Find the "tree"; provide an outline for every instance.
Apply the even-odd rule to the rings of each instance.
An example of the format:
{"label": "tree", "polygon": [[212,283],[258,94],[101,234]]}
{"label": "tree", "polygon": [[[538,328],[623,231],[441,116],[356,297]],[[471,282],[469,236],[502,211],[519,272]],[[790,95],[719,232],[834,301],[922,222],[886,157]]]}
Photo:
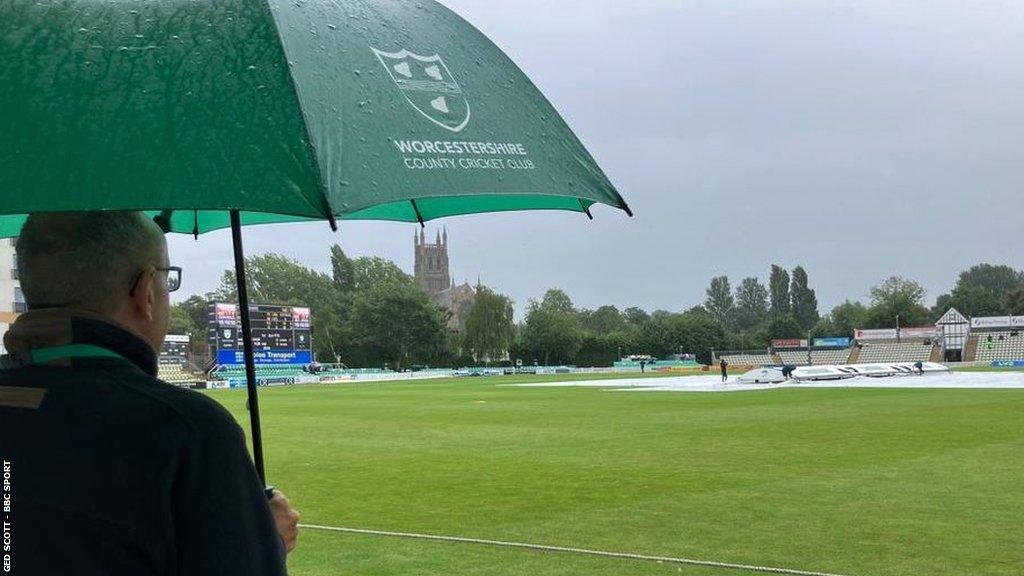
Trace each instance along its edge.
{"label": "tree", "polygon": [[807,272],[800,266],[796,266],[792,273],[791,287],[790,291],[791,299],[791,312],[794,318],[803,329],[809,329],[820,319],[815,291],[809,288]]}
{"label": "tree", "polygon": [[987,291],[995,300],[1001,304],[1005,303],[1007,296],[1024,285],[1024,272],[1018,271],[1008,266],[1002,265],[980,264],[960,273],[956,288],[975,287]]}
{"label": "tree", "polygon": [[727,276],[719,276],[712,279],[709,287],[706,292],[707,297],[704,304],[705,309],[723,326],[728,327],[732,326],[735,309],[735,305],[729,281]]}
{"label": "tree", "polygon": [[353,276],[352,289],[356,292],[372,289],[384,284],[394,284],[415,285],[413,278],[400,269],[394,262],[378,257],[361,257],[352,260],[353,270]]}
{"label": "tree", "polygon": [[736,326],[742,330],[750,329],[762,323],[768,316],[768,289],[755,277],[749,277],[742,280],[736,291],[736,309],[735,316]]}
{"label": "tree", "polygon": [[934,310],[934,314],[942,314],[951,306],[968,316],[988,316],[1009,314],[1009,296],[1024,285],[1024,274],[1006,265],[978,264],[961,273],[952,292],[939,297]]}
{"label": "tree", "polygon": [[522,337],[521,346],[525,352],[536,354],[543,359],[543,363],[548,366],[551,361],[562,363],[571,361],[581,344],[582,332],[579,319],[568,296],[562,290],[552,289],[547,291],[541,302],[533,301],[529,303],[527,314],[521,331]]}
{"label": "tree", "polygon": [[865,327],[867,319],[867,308],[861,303],[847,300],[833,308],[831,312],[817,324],[814,331],[816,336],[851,336],[855,330]]}
{"label": "tree", "polygon": [[585,333],[581,339],[581,345],[575,356],[575,364],[581,366],[609,366],[619,359],[620,350],[623,355],[629,352],[634,346],[632,334],[622,331],[618,331],[605,334]]}
{"label": "tree", "polygon": [[508,352],[515,334],[515,325],[513,319],[513,303],[509,298],[481,285],[477,289],[472,308],[467,317],[463,338],[466,348],[472,350],[474,358],[478,361],[486,358],[492,361],[500,359]]}
{"label": "tree", "polygon": [[627,328],[627,320],[619,310],[614,306],[606,305],[600,307],[592,312],[582,319],[583,329],[599,335],[605,335],[613,332],[622,331]]}
{"label": "tree", "polygon": [[766,342],[775,339],[793,339],[806,337],[807,333],[791,314],[786,316],[773,318],[764,329],[762,337]]}
{"label": "tree", "polygon": [[897,276],[893,276],[873,287],[870,292],[872,306],[883,305],[894,305],[900,302],[910,302],[916,304],[923,303],[925,292],[924,288],[917,282]]}
{"label": "tree", "polygon": [[[334,361],[339,351],[344,350],[348,343],[345,339],[340,310],[340,294],[331,277],[305,267],[293,260],[277,254],[248,257],[245,263],[250,303],[300,305],[309,306],[313,323],[313,350],[317,357]],[[237,295],[234,270],[226,270],[222,277],[220,288],[214,295],[217,300],[228,302],[237,302]]]}
{"label": "tree", "polygon": [[900,326],[919,326],[931,322],[931,312],[923,306],[925,290],[919,283],[896,276],[893,276],[871,289],[871,305],[866,314],[865,323],[867,328],[891,328],[896,326],[898,316]]}
{"label": "tree", "polygon": [[173,334],[187,335],[191,337],[200,332],[198,328],[194,323],[183,306],[179,303],[172,306],[170,310],[168,333]]}
{"label": "tree", "polygon": [[727,343],[726,330],[714,316],[703,308],[697,307],[682,313],[675,314],[666,312],[652,315],[650,321],[643,326],[637,334],[636,347],[637,351],[661,358],[680,352],[696,354],[701,361],[710,362],[712,349],[722,349]]}
{"label": "tree", "polygon": [[988,289],[978,286],[968,285],[955,288],[951,294],[940,296],[937,300],[937,304],[944,304],[943,310],[934,310],[934,315],[940,315],[951,307],[955,308],[970,317],[981,316],[995,316],[1007,314],[1007,299],[1010,294],[997,295]]}
{"label": "tree", "polygon": [[704,363],[711,363],[711,350],[716,349],[721,350],[727,344],[727,336],[725,328],[708,312],[699,308],[695,308],[673,317],[670,323],[676,343],[673,352],[680,350],[685,353],[693,353],[697,355],[698,360]]}
{"label": "tree", "polygon": [[672,320],[674,315],[666,313],[662,314],[652,315],[651,319],[640,328],[637,335],[637,352],[644,354],[649,354],[655,357],[663,357],[678,351],[679,343]]}
{"label": "tree", "polygon": [[169,334],[187,334],[190,338],[190,346],[192,353],[204,357],[209,356],[209,343],[206,330],[208,323],[208,306],[211,295],[204,296],[192,295],[187,300],[172,305],[169,329]]}
{"label": "tree", "polygon": [[772,264],[769,282],[770,304],[770,314],[772,318],[781,318],[789,315],[791,311],[790,284],[789,274],[782,267]]}
{"label": "tree", "polygon": [[412,363],[431,363],[447,354],[448,333],[442,313],[419,287],[411,283],[383,282],[357,293],[353,304],[351,326],[355,343],[365,349],[368,359],[386,362],[397,370]]}
{"label": "tree", "polygon": [[1024,287],[1021,287],[1008,295],[1007,302],[1007,312],[1012,315],[1024,315]]}
{"label": "tree", "polygon": [[343,295],[351,295],[355,290],[356,281],[355,274],[355,265],[353,261],[348,258],[341,247],[336,244],[330,247],[332,270],[332,278],[335,284]]}
{"label": "tree", "polygon": [[935,305],[932,308],[932,317],[937,319],[952,307],[960,308],[954,300],[952,294],[946,293],[937,297]]}
{"label": "tree", "polygon": [[649,321],[650,317],[647,312],[637,307],[630,307],[623,310],[623,315],[629,325],[634,328],[638,328]]}
{"label": "tree", "polygon": [[547,309],[561,313],[570,314],[575,314],[576,312],[570,297],[565,292],[560,289],[548,289],[545,294],[542,301],[542,305]]}
{"label": "tree", "polygon": [[203,296],[197,295],[192,295],[186,300],[175,305],[176,307],[180,307],[184,313],[188,315],[193,325],[197,328],[203,328],[207,325],[209,312],[209,303],[212,302],[212,295]]}
{"label": "tree", "polygon": [[[294,260],[281,255],[271,253],[263,255],[246,258],[245,263],[248,294],[251,301],[263,303],[290,303],[297,298],[305,300],[310,290],[310,283],[319,283],[319,288],[331,283],[331,279],[324,274],[306,268]],[[225,270],[218,290],[216,294],[218,300],[232,302],[237,302],[236,278],[233,270]]]}

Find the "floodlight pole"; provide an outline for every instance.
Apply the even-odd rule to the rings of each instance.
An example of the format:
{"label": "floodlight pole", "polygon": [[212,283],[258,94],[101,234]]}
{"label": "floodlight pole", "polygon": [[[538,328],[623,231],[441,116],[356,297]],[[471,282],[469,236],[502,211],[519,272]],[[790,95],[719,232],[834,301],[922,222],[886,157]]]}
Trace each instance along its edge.
{"label": "floodlight pole", "polygon": [[[257,389],[247,288],[241,230],[240,215],[238,210],[230,210],[230,216],[234,255],[235,271],[238,299],[238,312],[241,323],[246,382],[251,429],[251,435],[254,463],[261,482],[266,486],[266,477],[264,463]],[[270,493],[268,488],[268,498]]]}

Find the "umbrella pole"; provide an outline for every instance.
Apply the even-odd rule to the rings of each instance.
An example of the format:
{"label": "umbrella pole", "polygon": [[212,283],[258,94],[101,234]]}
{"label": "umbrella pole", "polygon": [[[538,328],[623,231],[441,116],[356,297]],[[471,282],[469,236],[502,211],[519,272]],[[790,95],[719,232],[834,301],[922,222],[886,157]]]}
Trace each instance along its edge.
{"label": "umbrella pole", "polygon": [[247,289],[241,231],[240,215],[238,210],[231,210],[230,214],[237,288],[239,316],[241,320],[241,325],[249,412],[251,424],[251,434],[254,463],[261,482],[266,486],[266,477],[264,464],[256,379]]}

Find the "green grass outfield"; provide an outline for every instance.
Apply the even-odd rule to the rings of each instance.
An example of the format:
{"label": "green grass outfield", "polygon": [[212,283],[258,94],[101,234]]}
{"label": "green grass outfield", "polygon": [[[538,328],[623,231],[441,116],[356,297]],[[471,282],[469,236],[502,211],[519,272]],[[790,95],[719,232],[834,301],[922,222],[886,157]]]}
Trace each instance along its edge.
{"label": "green grass outfield", "polygon": [[[474,537],[865,575],[1020,575],[1024,567],[1024,390],[783,389],[733,393],[611,392],[588,388],[514,388],[495,385],[566,377],[479,378],[398,383],[282,387],[260,390],[268,474],[302,512],[305,523]],[[745,572],[472,545],[306,531],[288,562],[292,576],[465,574],[498,575],[749,574]],[[243,390],[209,391],[248,428]]]}

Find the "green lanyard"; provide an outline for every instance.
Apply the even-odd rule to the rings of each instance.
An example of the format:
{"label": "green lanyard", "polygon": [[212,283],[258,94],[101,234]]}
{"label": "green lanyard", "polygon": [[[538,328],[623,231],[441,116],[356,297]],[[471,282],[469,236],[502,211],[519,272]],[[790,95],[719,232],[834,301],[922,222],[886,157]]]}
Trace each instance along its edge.
{"label": "green lanyard", "polygon": [[71,344],[59,346],[36,349],[30,351],[30,356],[32,363],[37,364],[46,363],[67,358],[92,358],[103,357],[124,359],[123,356],[106,348],[94,345],[84,344]]}

